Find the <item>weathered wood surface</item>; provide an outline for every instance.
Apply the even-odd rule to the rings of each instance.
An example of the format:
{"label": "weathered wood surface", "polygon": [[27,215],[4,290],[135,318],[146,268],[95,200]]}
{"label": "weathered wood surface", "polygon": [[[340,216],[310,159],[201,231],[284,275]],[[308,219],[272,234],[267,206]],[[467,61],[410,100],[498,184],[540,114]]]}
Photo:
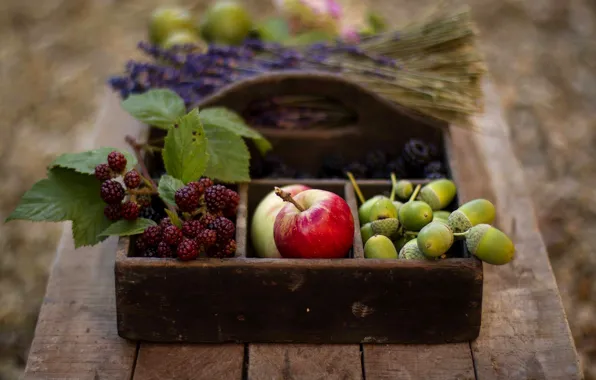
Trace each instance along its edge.
{"label": "weathered wood surface", "polygon": [[[429,346],[409,345],[364,345],[364,369],[367,379],[404,378],[477,379],[583,379],[575,349],[550,265],[537,225],[530,196],[523,183],[523,174],[508,140],[488,135],[478,135],[454,129],[451,145],[460,152],[452,158],[459,161],[458,181],[472,181],[465,188],[462,198],[469,199],[480,196],[493,196],[497,208],[498,226],[512,235],[517,247],[517,257],[512,264],[502,267],[485,266],[484,299],[480,337],[471,343],[471,356],[467,344]],[[214,355],[200,355],[213,346],[197,345],[179,345],[165,346],[141,343],[138,360],[135,345],[116,336],[114,305],[113,256],[115,241],[111,240],[98,247],[73,251],[70,237],[70,227],[66,225],[64,238],[53,270],[28,361],[25,379],[130,379],[134,368],[135,380],[161,372],[161,378],[200,378],[202,368],[213,368]],[[315,378],[336,372],[342,364],[332,353],[338,346],[304,346],[300,350],[284,345],[249,345],[248,379],[293,378]],[[122,136],[127,118],[110,94],[107,117],[102,118],[95,146],[107,144],[119,146],[118,136]],[[495,91],[489,82],[487,86],[487,112],[478,122],[493,134],[503,134],[507,129],[502,117]],[[243,362],[243,352],[238,345],[220,346],[219,357],[230,363]],[[343,378],[362,379],[357,370],[360,360],[360,354]],[[238,379],[238,367],[235,363],[228,372],[214,372],[223,379]],[[171,365],[171,355],[188,357],[183,365]],[[86,328],[97,333],[96,338],[89,338]],[[332,370],[325,368],[324,363],[335,366]],[[349,352],[355,352],[356,345],[350,345]],[[196,368],[194,375],[187,368]]]}

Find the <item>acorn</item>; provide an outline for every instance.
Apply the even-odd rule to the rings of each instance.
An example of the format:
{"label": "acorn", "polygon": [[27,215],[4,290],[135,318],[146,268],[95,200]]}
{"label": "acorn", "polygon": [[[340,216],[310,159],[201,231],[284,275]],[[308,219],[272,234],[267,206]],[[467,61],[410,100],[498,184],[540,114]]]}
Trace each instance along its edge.
{"label": "acorn", "polygon": [[433,220],[431,221],[439,221],[445,223],[447,223],[449,215],[451,214],[451,212],[442,210],[436,210],[438,211],[433,211]]}
{"label": "acorn", "polygon": [[474,226],[481,224],[492,224],[494,221],[496,212],[493,204],[489,201],[485,199],[475,199],[464,204],[450,214],[447,221],[448,224],[455,233],[465,232]]}
{"label": "acorn", "polygon": [[479,224],[467,230],[464,234],[468,251],[484,262],[494,265],[503,265],[508,263],[513,259],[515,252],[515,246],[509,237],[504,233],[498,229],[488,224]]}
{"label": "acorn", "polygon": [[395,189],[395,193],[398,198],[405,200],[409,199],[414,190],[414,186],[413,186],[412,182],[411,182],[407,180],[399,180],[396,184]]}
{"label": "acorn", "polygon": [[392,238],[397,232],[399,227],[399,220],[396,218],[387,218],[385,219],[381,219],[370,222],[372,233],[385,236]]}
{"label": "acorn", "polygon": [[433,220],[433,212],[431,207],[427,203],[420,201],[411,201],[406,203],[400,208],[398,216],[400,224],[408,231],[420,231],[425,226]]}
{"label": "acorn", "polygon": [[393,243],[397,251],[400,252],[403,247],[411,238],[410,236],[404,235],[395,240],[394,241]]}
{"label": "acorn", "polygon": [[359,208],[358,212],[360,223],[364,225],[364,224],[370,222],[369,214],[370,216],[370,210],[377,200],[384,198],[388,198],[386,197],[381,195],[377,195],[373,197],[372,197],[364,202],[362,204]]}
{"label": "acorn", "polygon": [[388,237],[381,235],[374,235],[369,239],[364,246],[364,254],[365,258],[376,259],[397,259],[398,257],[397,251],[394,246],[392,241]]}
{"label": "acorn", "polygon": [[393,204],[396,209],[396,212],[399,212],[399,210],[403,204],[403,203],[399,201],[395,201],[394,199]]}
{"label": "acorn", "polygon": [[428,224],[422,228],[418,234],[417,239],[418,247],[425,256],[433,258],[439,257],[446,253],[452,245],[454,241],[454,236],[452,230],[447,224],[437,221]]}
{"label": "acorn", "polygon": [[419,197],[423,201],[430,205],[433,211],[442,209],[448,206],[453,200],[456,194],[456,188],[455,183],[451,180],[442,178],[444,179],[438,179],[430,182],[421,189]]}
{"label": "acorn", "polygon": [[414,260],[429,260],[421,251],[418,246],[417,239],[415,238],[408,241],[401,249],[399,253],[399,259]]}
{"label": "acorn", "polygon": [[377,220],[391,218],[397,218],[397,211],[393,203],[389,198],[384,197],[379,199],[371,206],[368,217],[370,222]]}
{"label": "acorn", "polygon": [[369,238],[370,239],[374,234],[374,233],[372,229],[371,223],[367,223],[361,227],[360,230],[362,240],[363,244],[365,244]]}

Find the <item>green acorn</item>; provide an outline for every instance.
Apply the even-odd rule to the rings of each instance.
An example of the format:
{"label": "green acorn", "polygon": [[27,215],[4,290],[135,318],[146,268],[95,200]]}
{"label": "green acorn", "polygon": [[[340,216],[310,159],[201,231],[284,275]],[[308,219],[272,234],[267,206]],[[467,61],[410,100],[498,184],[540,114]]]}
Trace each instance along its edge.
{"label": "green acorn", "polygon": [[377,234],[385,236],[390,237],[394,236],[397,232],[399,227],[399,222],[397,218],[388,218],[386,219],[381,219],[370,222],[371,228],[373,234]]}
{"label": "green acorn", "polygon": [[399,212],[399,210],[403,204],[403,203],[399,201],[395,201],[394,199],[393,204],[396,209],[396,212]]}
{"label": "green acorn", "polygon": [[451,213],[448,211],[440,210],[436,210],[438,211],[433,211],[433,220],[431,221],[439,221],[445,223],[447,223],[449,216]]}
{"label": "green acorn", "polygon": [[401,207],[398,215],[400,224],[408,231],[420,231],[425,226],[433,220],[433,212],[431,208],[427,203],[420,201],[411,201],[406,203]]}
{"label": "green acorn", "polygon": [[442,209],[449,205],[453,200],[456,194],[456,187],[454,181],[447,179],[438,179],[429,183],[422,188],[420,192],[420,199],[430,205],[433,211]]}
{"label": "green acorn", "polygon": [[374,234],[374,233],[372,229],[371,223],[366,223],[366,224],[362,226],[360,230],[363,244],[365,244],[369,238],[370,239]]}
{"label": "green acorn", "polygon": [[418,234],[417,239],[418,247],[425,256],[433,258],[439,257],[446,253],[452,245],[454,241],[453,233],[451,229],[447,224],[437,221],[430,223],[422,228]]}
{"label": "green acorn", "polygon": [[414,260],[429,260],[422,252],[418,247],[417,238],[408,241],[401,249],[399,253],[399,259]]}
{"label": "green acorn", "polygon": [[467,249],[474,255],[484,262],[494,265],[503,265],[508,263],[513,259],[515,252],[515,246],[509,237],[504,233],[498,229],[488,224],[479,224],[462,234],[465,236]]}
{"label": "green acorn", "polygon": [[376,259],[397,259],[398,255],[396,250],[392,242],[388,237],[381,235],[374,235],[369,239],[364,246],[364,254],[365,258]]}
{"label": "green acorn", "polygon": [[465,232],[474,226],[481,224],[492,224],[494,221],[496,212],[493,204],[489,201],[485,199],[476,199],[466,203],[450,214],[447,223],[455,233]]}
{"label": "green acorn", "polygon": [[380,195],[375,195],[377,196],[372,197],[364,202],[362,204],[359,208],[358,212],[360,223],[363,225],[371,221],[370,218],[370,210],[377,200],[384,198],[388,198],[387,197]]}
{"label": "green acorn", "polygon": [[394,241],[393,243],[397,251],[400,252],[403,247],[411,238],[410,236],[404,235],[395,240]]}
{"label": "green acorn", "polygon": [[413,186],[412,182],[411,182],[407,180],[399,180],[396,184],[395,189],[395,193],[397,197],[403,200],[405,200],[409,199],[414,190],[414,186]]}
{"label": "green acorn", "polygon": [[368,217],[370,222],[377,220],[391,218],[397,218],[397,211],[393,203],[389,198],[384,197],[379,199],[374,203],[370,209]]}

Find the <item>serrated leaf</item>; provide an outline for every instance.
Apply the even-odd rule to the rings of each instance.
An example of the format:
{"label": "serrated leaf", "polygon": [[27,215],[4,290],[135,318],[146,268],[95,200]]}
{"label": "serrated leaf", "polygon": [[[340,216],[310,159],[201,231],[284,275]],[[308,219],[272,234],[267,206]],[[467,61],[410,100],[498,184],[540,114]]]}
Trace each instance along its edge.
{"label": "serrated leaf", "polygon": [[141,94],[132,94],[126,99],[122,101],[121,105],[127,112],[140,121],[149,125],[164,129],[167,129],[175,123],[179,117],[183,117],[186,113],[186,108],[183,99],[174,91],[167,89],[153,89]]}
{"label": "serrated leaf", "polygon": [[236,113],[224,107],[211,107],[202,110],[199,115],[204,128],[208,128],[206,126],[223,128],[240,136],[249,138],[254,140],[255,144],[262,155],[272,149],[271,143],[257,131],[248,126],[244,120]]}
{"label": "serrated leaf", "polygon": [[163,159],[167,174],[182,181],[185,185],[186,184],[201,177],[205,171],[208,162],[210,158],[207,152],[207,141],[203,127],[199,118],[199,113],[196,108],[179,120],[178,126],[174,128],[170,128],[164,142],[164,147],[162,153]]}
{"label": "serrated leaf", "polygon": [[107,163],[108,154],[115,150],[123,153],[127,160],[126,171],[130,170],[137,165],[137,158],[129,152],[115,148],[109,147],[102,147],[97,149],[75,153],[65,153],[56,158],[49,166],[49,168],[60,167],[74,170],[80,173],[93,175],[96,166],[102,163]]}
{"label": "serrated leaf", "polygon": [[120,220],[112,224],[107,228],[101,232],[100,236],[110,236],[114,235],[119,236],[128,236],[142,233],[147,227],[157,225],[157,223],[150,219],[142,218],[138,218],[134,220]]}
{"label": "serrated leaf", "polygon": [[242,138],[231,131],[210,125],[205,125],[205,132],[208,142],[209,161],[205,175],[209,177],[217,179],[224,182],[244,182],[250,180],[249,167],[250,154]]}
{"label": "serrated leaf", "polygon": [[183,188],[185,184],[180,180],[173,177],[169,175],[163,175],[160,180],[158,186],[158,192],[161,199],[167,204],[171,205],[175,205],[175,193],[178,189]]}
{"label": "serrated leaf", "polygon": [[105,217],[103,212],[105,204],[100,197],[100,182],[93,176],[79,173],[73,170],[57,167],[48,170],[48,178],[39,181],[33,185],[31,189],[24,194],[17,207],[5,221],[16,220],[43,221],[58,222],[68,220],[72,221],[73,236],[76,248],[89,245],[95,245],[107,238],[97,236],[112,223]]}
{"label": "serrated leaf", "polygon": [[174,212],[168,209],[165,209],[165,211],[173,225],[174,225],[180,228],[182,227],[182,223],[177,213]]}

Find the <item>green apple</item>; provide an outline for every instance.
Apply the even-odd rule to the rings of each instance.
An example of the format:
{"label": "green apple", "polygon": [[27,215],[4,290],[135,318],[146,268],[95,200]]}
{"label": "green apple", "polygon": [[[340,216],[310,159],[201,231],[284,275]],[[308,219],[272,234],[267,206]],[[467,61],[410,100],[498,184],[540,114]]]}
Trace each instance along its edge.
{"label": "green apple", "polygon": [[201,19],[199,24],[199,28],[202,38],[209,42],[228,45],[237,45],[247,38],[253,27],[253,21],[249,12],[241,3],[231,0],[219,0],[207,10]]}
{"label": "green apple", "polygon": [[190,12],[184,8],[176,7],[159,7],[152,12],[149,22],[149,37],[151,42],[155,44],[161,44],[175,31],[185,30],[194,31],[194,21]]}
{"label": "green apple", "polygon": [[179,45],[191,44],[196,45],[201,45],[202,41],[198,35],[194,31],[182,30],[173,32],[163,43],[162,46],[165,48],[171,48],[172,46]]}
{"label": "green apple", "polygon": [[[251,225],[251,239],[254,250],[257,257],[266,258],[280,258],[282,257],[277,248],[274,238],[274,226],[277,214],[284,207],[285,203],[280,197],[276,195],[274,191],[270,191],[259,203],[253,215]],[[281,189],[286,192],[290,193],[292,197],[301,192],[310,189],[308,186],[297,184],[282,187]]]}

